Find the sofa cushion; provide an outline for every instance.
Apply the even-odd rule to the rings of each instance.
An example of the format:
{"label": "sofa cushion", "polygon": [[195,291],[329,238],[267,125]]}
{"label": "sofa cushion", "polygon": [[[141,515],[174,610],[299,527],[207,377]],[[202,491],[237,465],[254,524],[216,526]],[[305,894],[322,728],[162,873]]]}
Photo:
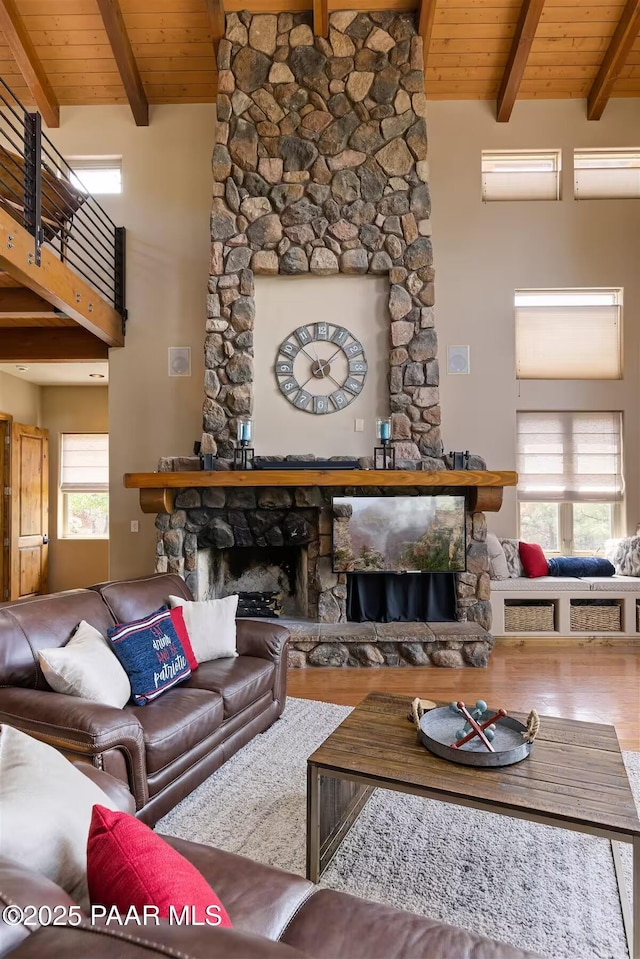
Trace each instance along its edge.
{"label": "sofa cushion", "polygon": [[193,596],[183,579],[176,574],[158,574],[132,579],[99,584],[92,587],[102,598],[117,623],[126,623],[143,617],[168,604],[169,595],[173,594],[181,596],[186,600],[192,600]]}
{"label": "sofa cushion", "polygon": [[142,727],[145,746],[147,769],[148,773],[156,773],[209,737],[222,724],[224,715],[222,696],[201,689],[189,688],[183,685],[169,691],[158,700],[143,707],[128,705],[124,712],[132,711]]}
{"label": "sofa cushion", "polygon": [[41,742],[10,726],[2,725],[0,729],[0,855],[24,864],[57,884],[84,907],[87,903],[86,868],[86,846],[93,805],[97,803],[114,808],[108,796],[53,747]]}
{"label": "sofa cushion", "polygon": [[66,646],[40,650],[38,654],[40,665],[48,683],[55,692],[75,696],[121,709],[131,699],[131,687],[127,674],[105,638],[97,629],[83,620]]}
{"label": "sofa cushion", "polygon": [[170,610],[163,608],[144,618],[108,629],[107,633],[114,652],[122,664],[129,678],[134,700],[139,705],[146,705],[192,674],[183,648],[172,621]]}
{"label": "sofa cushion", "polygon": [[175,922],[184,915],[187,923],[215,927],[231,927],[230,919],[222,903],[207,881],[192,864],[146,825],[130,815],[95,805],[93,811],[87,846],[87,877],[91,906],[101,905],[109,911],[113,906],[124,916],[132,906],[140,916],[144,914],[145,907],[155,906],[159,918]]}
{"label": "sofa cushion", "polygon": [[80,623],[84,619],[105,636],[109,627],[114,625],[115,621],[99,596],[91,590],[74,590],[66,592],[32,597],[0,606],[0,685],[45,689],[49,689],[38,663],[37,655],[40,649],[65,646]]}
{"label": "sofa cushion", "polygon": [[534,579],[530,579],[526,577],[511,578],[507,580],[492,583],[491,589],[492,593],[505,592],[526,591],[555,593],[559,591],[568,592],[578,592],[583,591],[588,592],[590,587],[582,580],[576,577],[558,577],[545,576]]}
{"label": "sofa cushion", "polygon": [[237,714],[268,692],[273,691],[275,667],[272,662],[248,656],[220,659],[201,664],[197,672],[185,684],[185,688],[217,691],[222,697],[224,705],[224,718],[226,719]]}

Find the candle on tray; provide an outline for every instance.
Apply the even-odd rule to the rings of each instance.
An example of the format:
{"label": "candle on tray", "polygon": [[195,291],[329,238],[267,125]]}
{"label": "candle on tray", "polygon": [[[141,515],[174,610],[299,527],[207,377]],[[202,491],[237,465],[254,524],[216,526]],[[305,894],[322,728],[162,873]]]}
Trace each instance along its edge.
{"label": "candle on tray", "polygon": [[377,418],[377,434],[379,439],[384,443],[389,441],[391,437],[391,421],[387,418]]}
{"label": "candle on tray", "polygon": [[252,419],[242,418],[238,420],[237,429],[237,441],[243,444],[247,444],[251,441],[252,431]]}

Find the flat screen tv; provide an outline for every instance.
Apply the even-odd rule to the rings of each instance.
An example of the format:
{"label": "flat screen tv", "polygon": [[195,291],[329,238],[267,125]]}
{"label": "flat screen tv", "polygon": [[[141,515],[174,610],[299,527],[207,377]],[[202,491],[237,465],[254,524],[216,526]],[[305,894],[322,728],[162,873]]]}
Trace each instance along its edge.
{"label": "flat screen tv", "polygon": [[335,572],[460,572],[466,569],[465,497],[460,495],[434,495],[436,496],[333,497],[333,568]]}

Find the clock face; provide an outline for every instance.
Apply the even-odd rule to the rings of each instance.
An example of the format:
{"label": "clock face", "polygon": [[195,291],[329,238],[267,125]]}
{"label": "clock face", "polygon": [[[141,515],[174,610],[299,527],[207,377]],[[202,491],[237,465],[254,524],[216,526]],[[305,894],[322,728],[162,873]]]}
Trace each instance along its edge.
{"label": "clock face", "polygon": [[346,328],[327,322],[320,322],[302,326],[293,331],[280,345],[275,364],[275,371],[280,391],[297,409],[315,414],[329,414],[345,408],[362,392],[367,372],[367,363],[362,345]]}

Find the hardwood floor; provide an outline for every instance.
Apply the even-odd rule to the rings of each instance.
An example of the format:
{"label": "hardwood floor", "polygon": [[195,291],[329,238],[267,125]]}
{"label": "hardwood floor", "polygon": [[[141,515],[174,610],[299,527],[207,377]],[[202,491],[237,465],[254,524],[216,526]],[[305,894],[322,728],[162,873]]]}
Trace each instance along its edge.
{"label": "hardwood floor", "polygon": [[291,696],[355,706],[371,691],[383,691],[444,700],[460,698],[471,703],[481,697],[494,706],[523,712],[535,707],[540,714],[615,725],[621,748],[640,752],[640,649],[623,646],[517,646],[497,640],[488,669],[388,668],[320,668],[290,669],[288,675],[288,692]]}

